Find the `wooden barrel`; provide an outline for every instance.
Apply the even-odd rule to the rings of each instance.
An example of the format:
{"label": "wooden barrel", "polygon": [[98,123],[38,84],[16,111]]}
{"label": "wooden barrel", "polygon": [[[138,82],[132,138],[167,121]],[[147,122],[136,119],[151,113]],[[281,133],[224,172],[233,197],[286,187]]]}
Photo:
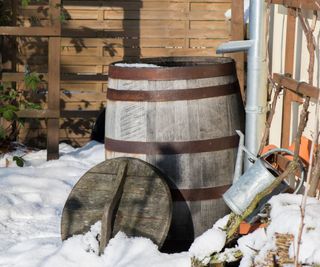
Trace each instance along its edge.
{"label": "wooden barrel", "polygon": [[109,68],[109,74],[107,98],[105,144],[107,159],[123,156],[137,157],[152,164],[160,169],[171,178],[172,182],[170,186],[173,200],[173,217],[168,239],[168,247],[172,245],[177,250],[187,248],[195,238],[211,227],[216,220],[229,212],[221,197],[231,184],[232,180],[238,143],[238,137],[235,130],[243,128],[244,110],[240,96],[234,61],[230,58],[180,57],[178,58],[154,58],[146,59],[133,63],[157,65],[139,65],[114,63]]}

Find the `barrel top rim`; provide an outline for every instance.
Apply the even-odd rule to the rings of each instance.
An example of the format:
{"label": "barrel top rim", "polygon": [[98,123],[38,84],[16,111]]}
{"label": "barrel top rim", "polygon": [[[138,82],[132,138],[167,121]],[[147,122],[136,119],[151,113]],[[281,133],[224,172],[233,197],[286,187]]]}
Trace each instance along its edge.
{"label": "barrel top rim", "polygon": [[[148,58],[123,60],[114,62],[109,65],[113,68],[130,69],[134,68],[131,66],[115,66],[120,63],[133,64],[140,64],[138,63],[147,64],[155,64],[155,65],[159,64],[160,69],[169,69],[171,70],[177,68],[177,69],[182,68],[191,68],[195,67],[208,66],[226,64],[234,63],[233,59],[229,57],[200,57],[202,56],[194,57],[189,57],[185,56],[183,57],[160,57]],[[177,63],[176,65],[160,65],[165,63]],[[194,63],[189,65],[179,65],[178,63]],[[149,68],[143,67],[135,69],[142,69],[144,70]],[[152,69],[158,69],[157,67]]]}
{"label": "barrel top rim", "polygon": [[[134,60],[129,60],[114,62],[109,66],[109,78],[117,79],[136,80],[157,80],[159,81],[164,80],[195,79],[234,75],[236,72],[234,59],[227,57],[156,57],[154,58],[146,58]],[[155,64],[161,67],[149,67],[121,66],[115,66],[120,63],[129,64]]]}

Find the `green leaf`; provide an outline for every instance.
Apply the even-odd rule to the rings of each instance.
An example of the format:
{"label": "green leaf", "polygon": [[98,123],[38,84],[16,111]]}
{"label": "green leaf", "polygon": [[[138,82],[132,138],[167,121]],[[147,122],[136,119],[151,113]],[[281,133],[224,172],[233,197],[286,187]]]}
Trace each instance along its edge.
{"label": "green leaf", "polygon": [[0,125],[0,140],[4,140],[6,136],[6,133],[4,128],[2,128],[4,127]]}
{"label": "green leaf", "polygon": [[25,7],[29,5],[30,0],[21,0],[21,3],[23,7]]}
{"label": "green leaf", "polygon": [[3,118],[7,120],[8,121],[12,121],[15,117],[15,112],[9,109],[7,110],[5,110],[2,114]]}
{"label": "green leaf", "polygon": [[29,102],[24,103],[26,104],[26,108],[29,109],[37,109],[37,110],[41,109],[41,105],[40,104]]}
{"label": "green leaf", "polygon": [[18,156],[14,156],[13,159],[13,161],[15,161],[17,166],[22,167],[24,166],[24,162],[25,162],[23,158]]}
{"label": "green leaf", "polygon": [[1,107],[0,108],[0,113],[3,113],[9,110],[13,112],[19,111],[17,110],[19,109],[15,106],[10,104],[6,105],[5,105]]}
{"label": "green leaf", "polygon": [[40,84],[41,80],[39,76],[39,74],[33,72],[31,73],[27,73],[24,77],[24,81],[27,89],[30,89],[34,91],[37,89],[39,84]]}

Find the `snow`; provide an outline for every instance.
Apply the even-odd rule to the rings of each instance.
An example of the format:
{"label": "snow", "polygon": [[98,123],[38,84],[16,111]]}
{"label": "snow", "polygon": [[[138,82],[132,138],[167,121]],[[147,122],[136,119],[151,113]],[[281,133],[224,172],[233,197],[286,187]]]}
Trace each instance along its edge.
{"label": "snow", "polygon": [[[119,232],[110,242],[103,255],[99,256],[97,236],[100,231],[100,221],[93,225],[88,233],[74,236],[63,242],[60,238],[60,223],[63,206],[72,188],[81,176],[95,165],[104,160],[104,145],[93,141],[83,147],[75,149],[65,144],[60,144],[60,156],[59,160],[46,161],[46,150],[30,152],[24,149],[3,155],[0,162],[0,267],[51,267],[55,266],[76,267],[88,266],[93,267],[139,267],[144,266],[167,267],[189,267],[191,263],[191,258],[200,256],[201,259],[212,252],[221,250],[224,245],[225,235],[222,230],[227,222],[227,217],[218,221],[215,226],[202,237],[198,238],[190,251],[176,254],[159,253],[157,246],[151,240],[140,237],[129,238],[123,233]],[[12,158],[16,155],[23,156],[26,165],[22,168],[17,167]]]}
{"label": "snow", "polygon": [[[88,266],[93,267],[140,267],[144,266],[161,267],[190,267],[192,257],[196,258],[204,264],[208,262],[210,254],[221,251],[225,245],[226,235],[224,230],[229,217],[227,216],[219,220],[201,236],[196,239],[188,251],[174,254],[161,253],[151,240],[141,237],[128,237],[121,232],[111,239],[102,256],[98,256],[98,238],[100,230],[100,221],[92,226],[89,232],[82,235],[76,235],[63,242],[60,238],[60,223],[63,206],[73,186],[84,173],[95,165],[104,160],[104,145],[93,141],[83,147],[75,149],[65,144],[60,144],[60,159],[47,162],[45,150],[31,152],[22,148],[17,151],[3,155],[0,161],[0,267],[53,267],[57,266],[72,267]],[[227,260],[232,260],[232,252],[239,249],[244,255],[239,266],[246,267],[263,262],[267,253],[275,248],[275,233],[290,233],[296,236],[300,221],[300,211],[301,195],[282,194],[274,197],[270,200],[271,208],[271,224],[265,229],[259,229],[252,233],[239,239],[236,247],[225,250],[221,257]],[[320,263],[320,201],[309,197],[307,204],[304,229],[301,246],[300,261],[307,264]],[[24,155],[25,167],[21,168],[16,166],[12,159],[16,155]],[[294,257],[297,239],[290,249],[290,256]]]}
{"label": "snow", "polygon": [[206,231],[200,236],[196,238],[191,246],[190,245],[189,251],[194,257],[206,264],[208,263],[209,258],[208,256],[216,252],[220,252],[223,248],[225,244],[226,240],[226,232],[222,229],[224,229],[228,220],[229,216],[228,215],[223,218],[219,220],[214,224],[212,228]]}
{"label": "snow", "polygon": [[137,63],[117,63],[114,65],[118,67],[122,67],[139,68],[160,68],[160,66],[153,64]]}
{"label": "snow", "polygon": [[[250,4],[250,0],[244,0],[244,22],[247,23],[249,22],[249,12]],[[228,9],[225,13],[225,17],[227,20],[231,20],[232,14],[231,9]]]}
{"label": "snow", "polygon": [[[269,202],[271,204],[270,223],[266,230],[264,229],[259,229],[252,233],[239,239],[238,241],[239,249],[243,252],[244,256],[241,262],[241,267],[251,266],[253,262],[256,264],[263,262],[268,251],[275,249],[275,233],[292,234],[295,236],[294,244],[291,245],[289,252],[291,258],[295,257],[295,251],[297,247],[297,239],[299,227],[301,220],[301,212],[300,208],[302,197],[302,195],[282,194],[273,197]],[[320,201],[313,198],[308,198],[304,223],[304,230],[302,236],[299,259],[303,264],[320,264]]]}

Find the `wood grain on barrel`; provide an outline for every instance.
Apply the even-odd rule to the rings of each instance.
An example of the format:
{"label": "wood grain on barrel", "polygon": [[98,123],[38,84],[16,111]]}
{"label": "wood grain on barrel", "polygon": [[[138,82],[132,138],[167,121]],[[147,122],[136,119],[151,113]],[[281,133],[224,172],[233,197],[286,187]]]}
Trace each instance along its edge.
{"label": "wood grain on barrel", "polygon": [[142,236],[147,237],[160,246],[162,245],[167,235],[171,220],[172,204],[169,189],[162,173],[149,164],[140,160],[133,158],[119,158],[104,161],[91,169],[83,176],[79,180],[72,190],[67,200],[62,214],[61,227],[61,235],[63,240],[75,234],[81,234],[89,230],[91,225],[102,219],[103,211],[106,205],[112,202],[117,173],[120,165],[124,160],[128,162],[122,196],[115,213],[112,235],[113,237],[118,231],[122,231],[131,236]]}
{"label": "wood grain on barrel", "polygon": [[[121,141],[159,142],[171,142],[203,140],[226,137],[235,135],[235,130],[243,128],[243,116],[244,112],[241,100],[240,94],[232,93],[224,96],[187,100],[154,102],[140,101],[108,101],[108,106],[106,114],[106,137]],[[209,188],[227,185],[232,183],[233,172],[237,148],[236,147],[218,151],[185,154],[181,153],[172,154],[160,153],[155,155],[143,154],[132,154],[108,150],[108,146],[106,142],[106,158],[112,158],[125,155],[139,158],[147,161],[160,169],[172,179],[175,188],[182,189]],[[173,220],[170,233],[173,239],[192,239],[199,235],[212,226],[217,219],[227,213],[228,209],[221,199],[213,199],[201,201],[187,201],[183,203],[174,200]],[[222,76],[197,79],[171,80],[129,80],[117,79],[113,76],[109,80],[109,87],[118,90],[144,90],[144,91],[189,89],[228,84],[236,82],[236,75],[228,75]]]}

